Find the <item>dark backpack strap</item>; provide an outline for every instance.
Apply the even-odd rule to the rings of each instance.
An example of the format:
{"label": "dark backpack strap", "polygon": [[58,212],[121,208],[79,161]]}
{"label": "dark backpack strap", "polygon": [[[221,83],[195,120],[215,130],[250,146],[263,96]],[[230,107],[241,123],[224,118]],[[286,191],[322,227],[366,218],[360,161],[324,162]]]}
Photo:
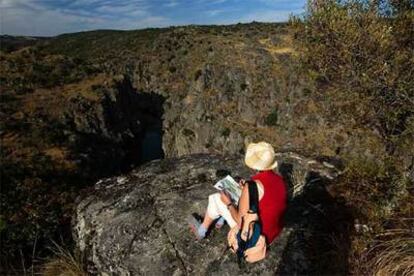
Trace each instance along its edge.
{"label": "dark backpack strap", "polygon": [[258,213],[258,207],[259,203],[258,196],[258,192],[257,183],[254,181],[250,181],[248,182],[249,200],[249,210],[254,211],[252,212]]}
{"label": "dark backpack strap", "polygon": [[[261,233],[261,227],[258,220],[250,223],[253,223],[253,234],[250,238],[250,226],[247,235],[247,239],[245,242],[241,237],[241,232],[243,228],[245,222],[243,218],[242,219],[241,228],[237,235],[238,247],[237,254],[239,266],[240,269],[243,263],[243,261],[245,258],[244,253],[246,249],[251,247],[251,246],[255,245]],[[254,180],[249,180],[246,184],[248,185],[249,201],[249,213],[258,213],[258,191],[257,184]]]}

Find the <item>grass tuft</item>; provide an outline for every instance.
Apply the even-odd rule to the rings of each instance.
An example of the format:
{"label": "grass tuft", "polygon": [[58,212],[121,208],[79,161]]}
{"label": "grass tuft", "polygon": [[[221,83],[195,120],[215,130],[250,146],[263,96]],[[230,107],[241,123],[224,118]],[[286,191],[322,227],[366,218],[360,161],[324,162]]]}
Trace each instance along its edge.
{"label": "grass tuft", "polygon": [[369,263],[369,266],[372,267],[372,275],[380,276],[403,275],[414,275],[414,237],[412,232],[408,230],[402,230],[398,231],[394,230],[386,232],[381,236],[391,236],[391,238],[380,242],[369,250],[368,254],[372,253],[376,254]]}
{"label": "grass tuft", "polygon": [[54,247],[51,249],[53,253],[54,257],[48,260],[43,266],[41,275],[48,276],[85,276],[88,274],[84,269],[84,264],[80,258],[76,257],[67,249],[55,243],[54,242]]}

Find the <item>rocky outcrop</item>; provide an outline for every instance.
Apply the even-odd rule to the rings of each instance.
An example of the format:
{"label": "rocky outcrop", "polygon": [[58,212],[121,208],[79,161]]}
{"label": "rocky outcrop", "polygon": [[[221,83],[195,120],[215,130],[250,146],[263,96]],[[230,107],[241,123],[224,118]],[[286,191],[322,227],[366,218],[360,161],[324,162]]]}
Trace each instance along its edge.
{"label": "rocky outcrop", "polygon": [[[144,70],[140,63],[132,65],[134,69],[128,74],[134,86],[158,93],[166,97],[165,112],[163,119],[163,149],[167,156],[173,157],[196,153],[216,153],[235,154],[239,153],[244,149],[246,140],[264,139],[262,134],[256,128],[264,128],[266,118],[272,111],[274,107],[274,101],[279,90],[277,79],[281,77],[269,71],[260,69],[255,64],[255,60],[243,60],[249,69],[243,68],[239,61],[232,61],[227,65],[222,65],[222,59],[218,57],[209,57],[202,54],[203,64],[189,64],[187,70],[195,70],[194,74],[178,76],[181,91],[174,91],[176,78],[171,81],[160,81],[154,72],[161,70],[152,64],[148,64]],[[275,66],[278,61],[265,51],[255,48],[249,50],[259,57],[265,68]],[[216,51],[218,56],[224,55],[229,56],[227,48],[223,47]],[[143,75],[149,76],[144,80],[150,80],[143,83]],[[189,55],[197,55],[199,52],[190,52]],[[246,49],[241,50],[245,54]]]}
{"label": "rocky outcrop", "polygon": [[344,156],[362,155],[375,162],[375,156],[382,156],[386,150],[381,144],[381,135],[364,130],[355,131],[352,126],[343,123],[351,120],[344,118],[336,120],[322,114],[321,110],[330,110],[324,96],[315,94],[313,84],[299,73],[298,54],[295,39],[286,24],[254,22],[250,24],[240,24],[225,26],[192,26],[122,32],[110,31],[97,31],[59,36],[47,42],[43,51],[84,59],[98,67],[109,75],[127,75],[136,90],[154,93],[165,98],[163,121],[163,149],[166,156],[173,157],[196,153],[213,153],[236,154],[243,150],[246,142],[264,140],[281,150],[294,150],[309,154],[339,155]]}
{"label": "rocky outcrop", "polygon": [[[292,47],[291,39],[285,24],[252,23],[227,26],[197,26],[177,27],[165,29],[127,32],[120,34],[105,32],[96,36],[96,32],[84,33],[87,44],[75,34],[71,34],[55,38],[46,46],[54,52],[72,56],[79,56],[96,64],[107,73],[113,75],[123,74],[127,76],[136,90],[155,93],[165,98],[163,121],[163,148],[166,156],[173,157],[196,153],[213,153],[236,154],[244,149],[246,141],[259,139],[271,142],[283,136],[290,128],[295,101],[302,99],[301,95],[293,95],[293,92],[300,94],[300,89],[292,90],[285,81],[286,76],[291,76],[290,82],[299,83],[290,72]],[[270,114],[276,114],[277,118],[272,121],[265,121]],[[75,42],[76,52],[68,46]],[[95,45],[92,50],[89,45]]]}
{"label": "rocky outcrop", "polygon": [[[278,239],[270,248],[266,261],[240,268],[234,255],[228,251],[225,243],[228,226],[220,230],[213,229],[204,241],[196,241],[189,230],[186,219],[193,212],[203,214],[207,203],[207,196],[214,192],[213,184],[227,174],[248,178],[251,173],[243,164],[241,156],[225,157],[199,154],[178,158],[153,161],[140,168],[134,170],[127,175],[100,180],[78,204],[74,220],[74,236],[78,247],[89,263],[88,272],[104,275],[227,275],[243,274],[272,275],[278,272],[289,271],[293,273],[301,273],[310,267],[304,251],[305,247],[297,247],[299,237],[297,232],[307,219],[306,213],[296,216],[297,221],[289,224]],[[338,176],[339,170],[331,163],[308,159],[292,153],[279,154],[280,168],[291,187],[291,202],[306,189],[307,185],[317,185],[321,180],[328,181]],[[293,256],[288,252],[292,248]]]}
{"label": "rocky outcrop", "polygon": [[[145,160],[143,144],[148,132],[161,133],[162,123],[161,119],[163,111],[162,106],[164,101],[161,96],[150,93],[143,93],[135,90],[128,79],[123,76],[118,76],[105,85],[94,87],[97,100],[89,100],[84,96],[73,97],[64,109],[64,115],[65,124],[70,126],[70,146],[73,150],[75,156],[79,156],[83,167],[82,171],[86,174],[105,172],[116,173],[130,168],[130,166],[138,164]],[[163,158],[160,137],[159,148],[151,148],[152,151],[158,154],[157,158]]]}

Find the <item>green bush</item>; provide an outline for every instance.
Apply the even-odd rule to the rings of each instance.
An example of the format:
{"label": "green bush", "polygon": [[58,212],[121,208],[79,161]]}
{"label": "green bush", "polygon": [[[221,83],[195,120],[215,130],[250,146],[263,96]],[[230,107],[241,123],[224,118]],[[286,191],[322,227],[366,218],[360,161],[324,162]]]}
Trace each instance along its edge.
{"label": "green bush", "polygon": [[224,128],[221,132],[221,136],[225,137],[229,137],[229,136],[231,132],[232,131],[228,128]]}
{"label": "green bush", "polygon": [[[291,22],[303,75],[316,88],[305,92],[307,97],[318,103],[320,114],[328,125],[338,126],[349,135],[359,135],[362,144],[364,137],[380,137],[374,147],[385,148],[385,153],[380,150],[355,151],[343,157],[347,162],[347,169],[339,179],[334,194],[346,200],[346,204],[352,208],[358,221],[368,227],[369,232],[355,234],[352,238],[352,247],[350,251],[350,266],[356,275],[370,275],[380,270],[369,267],[370,260],[379,260],[387,252],[379,250],[370,252],[367,248],[375,246],[375,242],[384,238],[383,233],[412,232],[404,221],[412,221],[412,209],[405,206],[405,202],[414,198],[413,184],[406,176],[409,169],[407,162],[414,154],[412,143],[414,139],[412,124],[414,117],[414,2],[409,0],[354,1],[315,0],[309,2],[307,11],[302,18],[292,18]],[[392,258],[406,260],[413,257],[405,252],[396,252]],[[398,263],[387,265],[385,271],[398,271]]]}
{"label": "green bush", "polygon": [[278,122],[278,110],[276,107],[270,114],[269,113],[265,119],[265,124],[269,126],[276,126]]}
{"label": "green bush", "polygon": [[414,2],[405,0],[401,1],[341,1],[326,0],[310,2],[307,13],[302,20],[297,18],[292,20],[295,31],[296,41],[300,49],[302,65],[308,76],[319,85],[319,93],[325,103],[325,112],[332,121],[341,121],[348,124],[353,121],[356,126],[365,126],[380,134],[390,151],[394,148],[391,138],[405,131],[407,119],[414,116],[414,63],[413,55],[414,43]]}

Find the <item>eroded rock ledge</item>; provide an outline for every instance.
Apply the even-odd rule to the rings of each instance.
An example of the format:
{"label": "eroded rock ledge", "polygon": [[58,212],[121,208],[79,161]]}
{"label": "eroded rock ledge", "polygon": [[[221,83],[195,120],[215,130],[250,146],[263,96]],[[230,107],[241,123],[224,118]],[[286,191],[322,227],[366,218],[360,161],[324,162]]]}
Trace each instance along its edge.
{"label": "eroded rock ledge", "polygon": [[[207,195],[215,191],[212,184],[228,173],[246,178],[252,173],[243,165],[241,156],[224,157],[213,155],[192,155],[179,158],[154,161],[129,173],[128,175],[105,179],[98,182],[92,190],[81,199],[77,207],[74,222],[74,235],[79,249],[89,262],[88,272],[104,275],[211,275],[215,274],[226,275],[244,274],[273,275],[279,271],[282,266],[284,271],[289,270],[289,264],[280,262],[286,262],[288,244],[296,244],[292,239],[300,221],[287,226],[282,234],[272,246],[265,261],[239,269],[235,256],[226,249],[225,239],[228,229],[227,225],[220,230],[212,230],[207,239],[196,243],[189,229],[185,219],[193,212],[201,213],[206,209]],[[332,164],[322,161],[313,160],[291,153],[285,153],[278,156],[280,163],[279,167],[288,179],[292,200],[305,189],[307,184],[312,185],[322,179],[327,181],[336,177],[340,171]],[[296,272],[306,271],[308,265],[306,258],[301,249],[295,248],[292,256]],[[305,214],[302,220],[306,220]]]}

